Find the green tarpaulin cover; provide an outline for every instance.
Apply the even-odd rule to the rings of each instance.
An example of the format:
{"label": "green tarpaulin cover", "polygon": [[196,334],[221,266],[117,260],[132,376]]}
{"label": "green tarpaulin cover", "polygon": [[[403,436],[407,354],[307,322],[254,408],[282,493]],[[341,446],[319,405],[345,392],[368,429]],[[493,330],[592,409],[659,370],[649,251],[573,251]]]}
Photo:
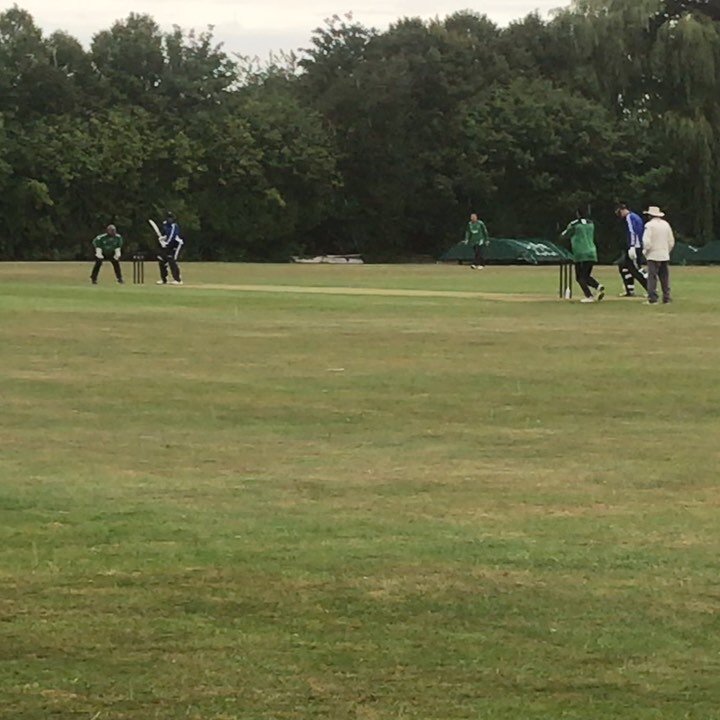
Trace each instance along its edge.
{"label": "green tarpaulin cover", "polygon": [[[572,255],[568,250],[544,239],[519,239],[491,238],[489,245],[485,246],[484,254],[486,261],[496,264],[558,264],[572,260]],[[442,262],[474,262],[474,249],[471,245],[460,242],[449,249],[439,258]]]}
{"label": "green tarpaulin cover", "polygon": [[703,246],[695,246],[679,242],[675,246],[671,255],[671,263],[678,265],[691,265],[720,264],[720,242],[709,242]]}

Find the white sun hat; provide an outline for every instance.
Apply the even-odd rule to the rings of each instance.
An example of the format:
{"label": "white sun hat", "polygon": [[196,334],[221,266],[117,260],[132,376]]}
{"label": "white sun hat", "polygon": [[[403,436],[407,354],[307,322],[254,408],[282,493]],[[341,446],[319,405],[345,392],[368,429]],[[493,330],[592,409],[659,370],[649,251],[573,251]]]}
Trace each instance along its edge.
{"label": "white sun hat", "polygon": [[657,217],[661,218],[665,216],[665,213],[661,211],[659,207],[655,206],[650,206],[644,213],[652,217]]}

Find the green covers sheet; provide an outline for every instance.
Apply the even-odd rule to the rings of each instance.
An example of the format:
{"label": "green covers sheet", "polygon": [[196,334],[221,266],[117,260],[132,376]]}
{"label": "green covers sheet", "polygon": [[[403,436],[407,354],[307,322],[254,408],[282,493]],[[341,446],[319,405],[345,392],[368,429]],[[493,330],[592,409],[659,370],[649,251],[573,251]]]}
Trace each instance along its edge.
{"label": "green covers sheet", "polygon": [[671,255],[671,263],[678,265],[695,265],[720,264],[720,242],[716,241],[702,246],[695,246],[680,242],[676,243],[675,247]]}
{"label": "green covers sheet", "polygon": [[[569,250],[543,238],[523,239],[491,238],[490,243],[486,245],[484,254],[486,261],[495,264],[525,264],[536,265],[547,264],[554,265],[573,260]],[[474,258],[474,249],[471,245],[460,242],[449,249],[440,257],[440,261],[447,262],[472,263]]]}

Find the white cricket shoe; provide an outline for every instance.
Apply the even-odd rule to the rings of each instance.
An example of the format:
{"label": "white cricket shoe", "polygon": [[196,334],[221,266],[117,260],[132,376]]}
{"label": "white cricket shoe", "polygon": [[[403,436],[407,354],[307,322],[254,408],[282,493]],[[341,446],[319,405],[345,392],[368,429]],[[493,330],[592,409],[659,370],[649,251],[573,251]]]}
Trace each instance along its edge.
{"label": "white cricket shoe", "polygon": [[155,282],[157,283],[155,284],[160,285],[166,285],[167,283],[168,282],[161,280],[159,280]]}
{"label": "white cricket shoe", "polygon": [[581,303],[592,303],[596,302],[595,298],[591,297],[586,297],[580,300]]}
{"label": "white cricket shoe", "polygon": [[172,280],[171,283],[173,285],[183,285],[183,281],[181,280]]}
{"label": "white cricket shoe", "polygon": [[484,269],[484,266],[480,265],[477,265],[473,264],[472,266],[471,264],[471,269],[476,270],[480,270]]}

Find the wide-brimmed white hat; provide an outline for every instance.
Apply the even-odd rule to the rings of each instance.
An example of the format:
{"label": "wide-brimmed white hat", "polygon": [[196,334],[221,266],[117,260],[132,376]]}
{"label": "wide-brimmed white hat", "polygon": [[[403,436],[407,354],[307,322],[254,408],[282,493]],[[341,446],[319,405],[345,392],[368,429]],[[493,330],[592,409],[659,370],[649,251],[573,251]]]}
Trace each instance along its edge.
{"label": "wide-brimmed white hat", "polygon": [[664,217],[665,213],[662,212],[659,207],[655,206],[650,206],[644,213],[652,217]]}

